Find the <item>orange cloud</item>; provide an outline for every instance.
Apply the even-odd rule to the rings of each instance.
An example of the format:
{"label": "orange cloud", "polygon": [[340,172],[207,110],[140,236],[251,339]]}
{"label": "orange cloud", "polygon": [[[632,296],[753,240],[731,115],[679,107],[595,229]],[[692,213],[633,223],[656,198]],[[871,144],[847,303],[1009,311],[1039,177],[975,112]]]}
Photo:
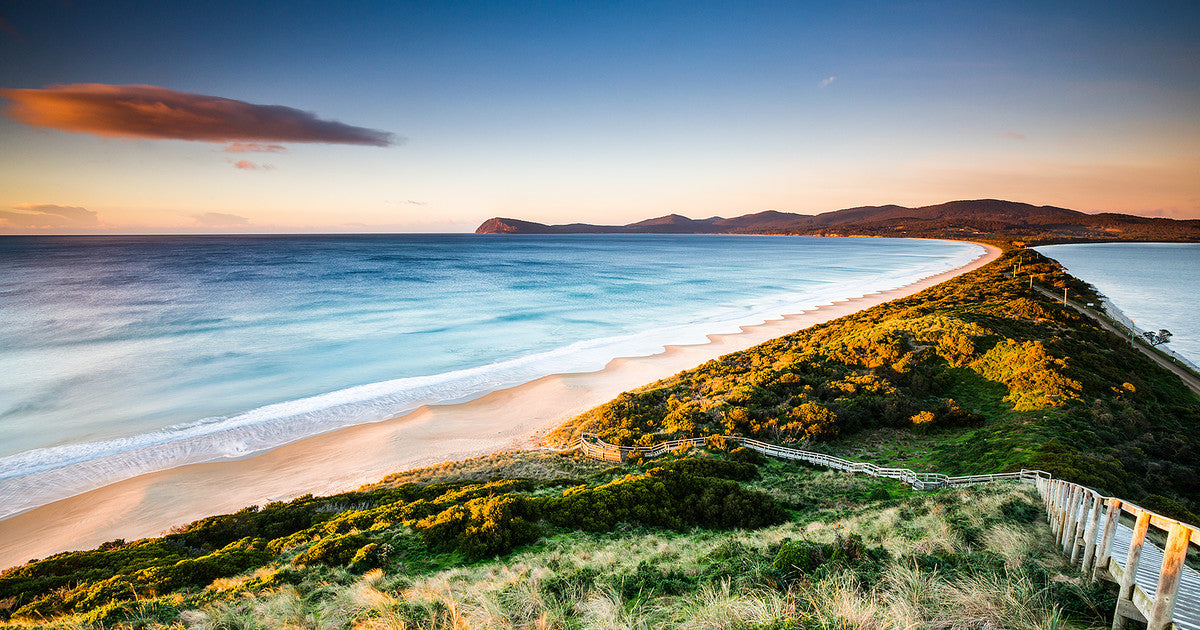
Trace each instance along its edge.
{"label": "orange cloud", "polygon": [[261,165],[249,160],[240,160],[235,162],[231,160],[228,160],[237,168],[243,170],[272,170],[275,168],[270,165]]}
{"label": "orange cloud", "polygon": [[276,144],[269,144],[251,143],[233,142],[226,146],[223,151],[229,153],[261,152],[268,153],[281,153],[287,150],[284,146]]}
{"label": "orange cloud", "polygon": [[149,85],[114,86],[99,84],[53,85],[42,89],[2,89],[0,96],[14,102],[4,111],[9,117],[31,126],[117,138],[171,139],[231,143],[267,143],[290,142],[389,146],[399,142],[394,135],[384,131],[348,125],[335,121],[319,119],[312,113],[278,105],[259,105],[231,99],[181,92]]}
{"label": "orange cloud", "polygon": [[68,229],[95,228],[101,227],[97,212],[80,207],[48,204],[19,204],[11,207],[13,210],[0,210],[0,229],[16,231],[34,231]]}

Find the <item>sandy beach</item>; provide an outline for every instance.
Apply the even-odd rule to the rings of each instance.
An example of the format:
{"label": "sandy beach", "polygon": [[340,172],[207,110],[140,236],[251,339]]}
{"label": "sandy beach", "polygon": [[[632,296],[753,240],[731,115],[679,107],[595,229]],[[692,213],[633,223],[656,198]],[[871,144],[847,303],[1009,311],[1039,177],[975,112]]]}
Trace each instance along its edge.
{"label": "sandy beach", "polygon": [[325,494],[354,489],[393,472],[504,450],[535,447],[539,437],[568,419],[627,390],[658,380],[725,354],[914,293],[991,262],[1001,251],[985,244],[987,252],[972,263],[895,290],[873,294],[749,327],[734,335],[712,335],[706,344],[667,347],[666,352],[646,357],[613,359],[604,369],[589,373],[554,375],[495,392],[466,403],[423,407],[404,416],[377,423],[359,425],[307,438],[246,459],[190,465],[135,477],[0,520],[0,569],[62,551],[92,548],[103,542],[119,538],[129,540],[158,535],[175,526],[207,516],[307,494]]}

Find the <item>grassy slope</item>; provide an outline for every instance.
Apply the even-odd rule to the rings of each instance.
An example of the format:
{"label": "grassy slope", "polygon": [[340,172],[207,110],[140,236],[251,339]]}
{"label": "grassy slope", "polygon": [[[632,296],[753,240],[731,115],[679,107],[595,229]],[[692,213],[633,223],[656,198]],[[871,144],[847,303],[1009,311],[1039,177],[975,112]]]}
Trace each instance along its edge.
{"label": "grassy slope", "polygon": [[[357,493],[300,499],[200,521],[163,538],[111,543],[93,551],[63,554],[0,575],[0,619],[19,626],[246,627],[657,627],[796,628],[886,625],[944,627],[1103,625],[1107,594],[1080,587],[1046,542],[1046,529],[1028,487],[1009,485],[917,495],[891,481],[863,479],[774,462],[753,469],[720,453],[626,468],[553,454],[508,453],[392,476]],[[1077,316],[1027,292],[1027,281],[1003,275],[1015,262],[1011,252],[1001,262],[929,291],[714,361],[603,405],[561,429],[564,436],[590,429],[611,440],[636,444],[673,436],[737,432],[920,469],[967,473],[1035,466],[1184,515],[1197,506],[1195,427],[1200,403],[1169,375]],[[1027,251],[1023,267],[1078,293],[1088,288]]]}
{"label": "grassy slope", "polygon": [[[146,596],[46,623],[20,618],[10,621],[16,627],[84,627],[88,626],[222,628],[705,628],[960,627],[1102,627],[1113,602],[1107,589],[1084,586],[1055,552],[1031,488],[1015,484],[918,494],[891,480],[875,480],[778,462],[765,462],[745,487],[773,498],[789,510],[786,523],[748,529],[687,528],[679,530],[625,524],[595,533],[556,527],[534,542],[492,559],[470,560],[453,551],[439,551],[411,541],[405,528],[373,533],[397,544],[380,569],[343,563],[298,566],[295,559],[320,541],[306,542],[285,555],[235,575],[159,596]],[[524,454],[511,458],[492,458],[420,473],[428,482],[443,483],[455,476],[487,477],[535,467],[586,472],[592,484],[620,478],[643,467],[603,468],[594,463],[551,454]],[[692,453],[706,460],[725,458],[722,454]]]}
{"label": "grassy slope", "polygon": [[622,396],[574,419],[555,434],[565,441],[586,430],[619,444],[647,444],[674,437],[737,433],[779,443],[805,443],[806,447],[883,463],[958,475],[1035,468],[1143,503],[1147,506],[1196,523],[1200,503],[1200,401],[1173,376],[1119,339],[1068,308],[1029,289],[1029,274],[1037,275],[1037,283],[1093,300],[1092,288],[1063,272],[1057,264],[1029,250],[1015,250],[988,266],[908,298],[869,309],[714,361]]}

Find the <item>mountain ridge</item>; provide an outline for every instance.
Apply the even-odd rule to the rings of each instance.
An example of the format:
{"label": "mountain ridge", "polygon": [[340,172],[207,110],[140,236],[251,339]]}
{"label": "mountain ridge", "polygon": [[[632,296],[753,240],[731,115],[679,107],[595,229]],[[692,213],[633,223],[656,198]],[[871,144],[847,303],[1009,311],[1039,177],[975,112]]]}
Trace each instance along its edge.
{"label": "mountain ridge", "polygon": [[954,200],[940,204],[911,208],[894,204],[848,208],[814,215],[808,215],[770,210],[727,218],[716,216],[705,219],[694,219],[678,214],[670,214],[623,225],[601,225],[581,223],[551,225],[517,219],[498,217],[487,220],[476,229],[476,234],[640,234],[779,234],[825,236],[890,236],[964,238],[1024,238],[1033,242],[1148,240],[1194,242],[1200,241],[1200,220],[1180,220],[1115,213],[1090,214],[1066,208],[995,199]]}

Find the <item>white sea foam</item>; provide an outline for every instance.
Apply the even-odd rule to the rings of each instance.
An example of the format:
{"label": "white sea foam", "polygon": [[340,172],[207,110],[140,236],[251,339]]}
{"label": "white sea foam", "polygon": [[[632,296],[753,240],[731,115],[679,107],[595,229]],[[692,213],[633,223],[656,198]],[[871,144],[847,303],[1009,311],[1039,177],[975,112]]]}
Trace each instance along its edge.
{"label": "white sea foam", "polygon": [[425,405],[464,402],[491,392],[553,374],[597,371],[616,357],[650,356],[664,351],[666,345],[705,344],[708,335],[737,333],[744,327],[868,294],[895,289],[966,264],[983,254],[982,247],[966,248],[961,256],[928,264],[919,268],[874,275],[851,283],[833,284],[808,292],[765,297],[740,310],[713,313],[690,324],[647,329],[637,333],[578,342],[554,350],[440,374],[396,379],[343,389],[311,397],[263,406],[240,414],[204,419],[128,437],[35,449],[0,458],[0,518],[135,476],[188,464],[240,458],[334,429],[393,418]]}

